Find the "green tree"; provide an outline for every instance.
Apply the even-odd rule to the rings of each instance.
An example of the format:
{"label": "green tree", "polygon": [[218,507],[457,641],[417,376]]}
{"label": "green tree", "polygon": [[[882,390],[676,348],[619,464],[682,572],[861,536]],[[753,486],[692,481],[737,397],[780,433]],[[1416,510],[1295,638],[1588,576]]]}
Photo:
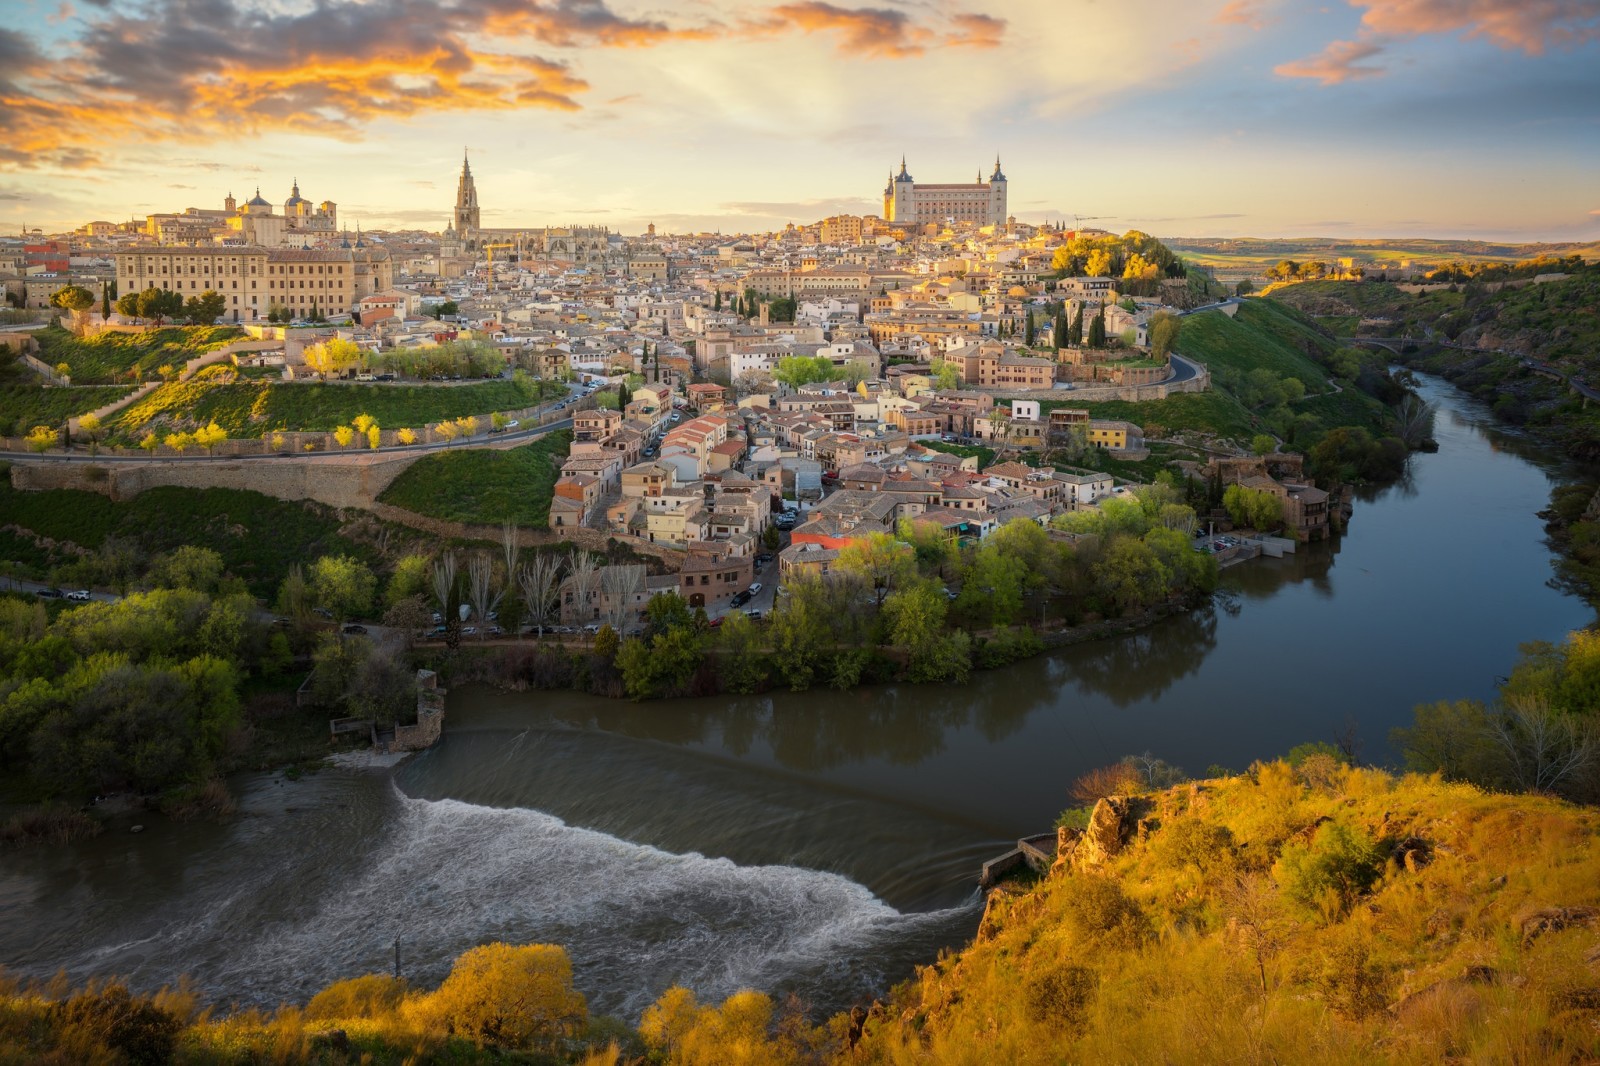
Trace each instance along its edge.
{"label": "green tree", "polygon": [[1096,314],[1089,324],[1087,346],[1094,349],[1106,347],[1106,330],[1104,314],[1104,307],[1103,302],[1098,308]]}
{"label": "green tree", "polygon": [[139,317],[139,310],[141,294],[137,291],[119,296],[114,305],[116,312],[126,318],[134,318]]}
{"label": "green tree", "polygon": [[773,661],[784,680],[795,691],[805,690],[812,685],[834,645],[836,619],[821,577],[804,575],[789,579],[786,588],[787,594],[773,613],[769,631],[773,645]]}
{"label": "green tree", "polygon": [[184,306],[183,315],[192,325],[210,325],[225,314],[225,297],[213,290],[208,289],[197,296],[191,296]]}
{"label": "green tree", "polygon": [[1056,314],[1054,321],[1053,336],[1052,340],[1053,346],[1057,351],[1067,346],[1068,326],[1064,308]]}
{"label": "green tree", "polygon": [[183,545],[166,555],[159,556],[153,561],[149,574],[150,583],[159,588],[186,589],[208,594],[218,591],[223,578],[225,565],[220,554],[213,549],[192,545]]}
{"label": "green tree", "polygon": [[669,591],[653,595],[646,604],[645,613],[651,631],[658,633],[689,626],[693,616],[686,600],[677,591]]}
{"label": "green tree", "polygon": [[1073,346],[1082,346],[1084,338],[1083,305],[1079,303],[1074,312],[1068,336],[1069,343]]}
{"label": "green tree", "polygon": [[435,317],[452,316],[459,314],[459,307],[456,301],[452,300],[445,300],[436,306],[434,313]]}
{"label": "green tree", "polygon": [[1035,335],[1034,316],[1030,307],[1024,311],[1024,346],[1031,347],[1035,344]]}
{"label": "green tree", "polygon": [[207,425],[194,430],[194,440],[197,445],[204,448],[208,454],[214,454],[215,447],[227,441],[227,433],[214,420]]}
{"label": "green tree", "polygon": [[1150,320],[1149,331],[1151,354],[1157,358],[1165,357],[1174,351],[1181,330],[1182,320],[1170,312],[1161,311],[1154,314]]}
{"label": "green tree", "polygon": [[907,650],[914,665],[919,657],[927,656],[943,632],[945,617],[949,602],[942,590],[935,582],[927,580],[915,580],[904,585],[889,595],[883,607],[892,643]]}
{"label": "green tree", "polygon": [[780,359],[773,375],[776,380],[795,390],[806,384],[814,382],[831,380],[835,373],[832,363],[826,356],[809,357],[799,356],[787,356]]}
{"label": "green tree", "polygon": [[719,651],[719,678],[724,689],[739,694],[748,694],[756,691],[766,678],[766,668],[758,649],[759,635],[756,624],[742,613],[734,612],[725,616],[717,634],[717,644]]}
{"label": "green tree", "polygon": [[396,564],[386,587],[384,598],[386,603],[392,606],[412,596],[426,596],[430,592],[431,578],[431,561],[429,556],[422,554],[410,554],[401,558]]}
{"label": "green tree", "polygon": [[1276,451],[1278,443],[1275,437],[1268,434],[1258,434],[1251,438],[1251,449],[1255,455],[1263,456]]}
{"label": "green tree", "polygon": [[165,319],[181,313],[183,306],[183,298],[180,293],[158,288],[148,288],[137,294],[137,317],[153,319],[160,326]]}
{"label": "green tree", "polygon": [[836,570],[856,577],[874,593],[876,605],[882,606],[887,595],[915,573],[915,561],[909,546],[884,533],[875,533],[854,540],[841,550],[835,566]]}
{"label": "green tree", "polygon": [[1135,610],[1158,602],[1166,596],[1171,579],[1170,573],[1147,544],[1135,537],[1123,536],[1114,539],[1092,568],[1098,589],[1107,600],[1124,612]]}
{"label": "green tree", "polygon": [[81,313],[90,309],[94,303],[93,294],[86,288],[76,285],[67,285],[55,291],[50,298],[50,305],[75,313]]}
{"label": "green tree", "polygon": [[331,612],[336,621],[343,622],[346,618],[363,616],[370,610],[377,580],[365,564],[349,555],[322,556],[312,565],[309,581],[315,603]]}

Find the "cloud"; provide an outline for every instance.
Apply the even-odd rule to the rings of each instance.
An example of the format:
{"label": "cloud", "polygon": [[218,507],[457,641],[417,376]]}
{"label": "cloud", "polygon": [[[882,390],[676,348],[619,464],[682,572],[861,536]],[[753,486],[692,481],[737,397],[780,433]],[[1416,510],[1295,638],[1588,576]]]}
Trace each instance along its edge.
{"label": "cloud", "polygon": [[530,108],[575,113],[590,84],[563,55],[529,55],[528,46],[572,51],[576,58],[595,48],[644,48],[670,43],[802,34],[830,34],[843,54],[866,58],[908,58],[940,46],[990,48],[999,44],[1006,22],[988,15],[960,12],[924,23],[891,8],[847,8],[820,0],[800,0],[757,9],[758,15],[726,24],[707,18],[679,23],[617,14],[602,0],[392,0],[380,4],[346,0],[320,0],[308,5],[260,5],[244,0],[148,0],[137,4],[92,7],[76,19],[76,36],[44,52],[34,40],[14,30],[0,30],[0,100],[6,112],[7,137],[0,144],[0,168],[88,168],[108,146],[245,136],[274,131],[356,138],[372,123],[433,113],[506,112]]}
{"label": "cloud", "polygon": [[1243,25],[1253,30],[1261,30],[1271,21],[1260,12],[1256,0],[1230,0],[1211,20],[1217,24],[1228,25],[1232,24]]}
{"label": "cloud", "polygon": [[1325,86],[1385,73],[1383,66],[1359,65],[1399,40],[1427,35],[1456,34],[1467,40],[1482,38],[1503,49],[1539,56],[1551,47],[1573,47],[1600,39],[1600,5],[1593,0],[1348,0],[1352,7],[1365,8],[1356,40],[1333,40],[1319,54],[1273,68],[1280,76],[1318,78]]}
{"label": "cloud", "polygon": [[1327,45],[1321,53],[1304,59],[1284,63],[1274,67],[1274,73],[1284,77],[1301,78],[1316,78],[1324,85],[1336,85],[1348,80],[1382,75],[1386,71],[1380,66],[1364,65],[1362,61],[1370,59],[1383,51],[1383,44],[1373,40],[1357,41],[1334,40]]}
{"label": "cloud", "polygon": [[906,13],[884,8],[845,8],[820,0],[802,0],[770,8],[766,20],[748,23],[747,31],[753,34],[776,33],[792,28],[804,33],[833,32],[839,35],[839,51],[869,57],[903,58],[923,54],[936,37],[932,31],[916,25]]}
{"label": "cloud", "polygon": [[960,13],[950,19],[952,29],[945,37],[944,42],[947,46],[987,48],[998,47],[1002,42],[1003,34],[1007,24],[1006,20],[982,14]]}
{"label": "cloud", "polygon": [[1466,39],[1482,37],[1503,48],[1539,54],[1551,46],[1572,46],[1600,39],[1600,6],[1592,0],[1350,0],[1352,6],[1366,9],[1361,19],[1362,30],[1389,37],[1403,37],[1460,32]]}

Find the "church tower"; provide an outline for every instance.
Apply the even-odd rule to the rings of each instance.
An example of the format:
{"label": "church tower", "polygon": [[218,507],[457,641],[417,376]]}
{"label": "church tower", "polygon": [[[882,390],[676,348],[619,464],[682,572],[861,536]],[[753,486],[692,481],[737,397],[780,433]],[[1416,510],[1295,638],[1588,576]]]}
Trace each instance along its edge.
{"label": "church tower", "polygon": [[456,235],[466,250],[475,251],[479,249],[480,212],[472,173],[464,150],[463,162],[453,219]]}
{"label": "church tower", "polygon": [[1007,188],[1008,182],[1001,169],[1000,159],[998,153],[989,183],[990,199],[988,213],[988,223],[998,227],[1009,219]]}

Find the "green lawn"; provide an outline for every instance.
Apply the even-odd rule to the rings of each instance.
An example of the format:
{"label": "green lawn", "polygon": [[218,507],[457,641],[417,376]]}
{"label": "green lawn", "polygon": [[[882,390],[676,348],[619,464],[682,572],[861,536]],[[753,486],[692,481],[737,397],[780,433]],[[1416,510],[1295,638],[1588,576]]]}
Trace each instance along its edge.
{"label": "green lawn", "polygon": [[23,435],[35,425],[45,425],[54,428],[64,423],[68,418],[94,410],[125,395],[132,390],[132,386],[111,386],[63,388],[34,385],[0,386],[0,435]]}
{"label": "green lawn", "polygon": [[[340,536],[340,520],[334,511],[316,504],[283,501],[255,492],[225,489],[152,488],[125,502],[116,502],[96,493],[72,490],[26,492],[13,489],[7,477],[0,476],[0,514],[10,523],[52,539],[96,550],[111,536],[135,542],[149,555],[189,543],[219,551],[229,571],[244,580],[254,594],[271,597],[292,563],[309,563],[324,554],[353,554],[374,567],[380,560],[369,546]],[[36,553],[21,561],[37,563]],[[0,541],[0,549],[13,546]]]}
{"label": "green lawn", "polygon": [[1215,370],[1225,368],[1244,373],[1260,368],[1268,369],[1281,378],[1294,377],[1300,379],[1310,393],[1324,389],[1328,374],[1306,351],[1331,351],[1334,345],[1314,329],[1305,318],[1269,300],[1246,300],[1233,319],[1220,312],[1208,312],[1184,317],[1177,345],[1178,352]]}
{"label": "green lawn", "polygon": [[489,525],[511,522],[527,528],[546,529],[553,487],[571,440],[570,432],[561,431],[524,446],[507,450],[475,449],[444,452],[427,456],[406,469],[382,494],[379,501],[443,520]]}
{"label": "green lawn", "polygon": [[165,429],[217,423],[233,438],[257,438],[275,430],[326,431],[348,423],[361,414],[371,415],[383,429],[420,428],[442,420],[523,408],[540,401],[540,383],[497,380],[458,385],[292,383],[241,380],[232,367],[208,367],[188,382],[167,384],[117,414],[114,428],[129,438],[141,435],[146,427]]}
{"label": "green lawn", "polygon": [[91,339],[82,339],[54,324],[34,334],[41,346],[37,357],[50,366],[68,363],[74,384],[98,384],[129,380],[129,370],[134,371],[133,380],[142,381],[156,378],[160,367],[168,364],[179,367],[189,359],[247,336],[243,331],[233,327],[170,327],[138,333],[103,333]]}

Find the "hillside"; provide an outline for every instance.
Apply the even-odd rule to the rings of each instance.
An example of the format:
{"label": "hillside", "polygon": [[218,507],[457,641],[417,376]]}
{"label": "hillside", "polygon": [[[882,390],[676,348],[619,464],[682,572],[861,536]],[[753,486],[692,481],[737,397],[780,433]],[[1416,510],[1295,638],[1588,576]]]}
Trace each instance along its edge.
{"label": "hillside", "polygon": [[1296,768],[1276,762],[1241,776],[1187,785],[1140,798],[1100,802],[1084,834],[1064,833],[1057,870],[1036,885],[991,897],[977,940],[965,950],[921,971],[872,1012],[851,1062],[989,1063],[1591,1061],[1600,1050],[1600,862],[1597,813],[1547,798],[1490,794],[1429,778],[1347,768],[1315,755]]}
{"label": "hillside", "polygon": [[1414,294],[1384,282],[1308,282],[1275,290],[1273,298],[1298,309],[1337,332],[1422,339],[1430,336],[1486,352],[1424,344],[1402,356],[1405,363],[1443,376],[1482,399],[1508,422],[1526,426],[1584,460],[1600,457],[1600,414],[1557,380],[1530,372],[1523,359],[1546,363],[1593,386],[1600,386],[1600,267],[1560,279],[1538,283],[1483,284],[1471,282]]}
{"label": "hillside", "polygon": [[251,380],[229,366],[206,367],[187,382],[165,384],[108,419],[108,429],[132,440],[147,430],[165,431],[217,423],[233,438],[259,437],[273,430],[329,431],[367,413],[385,428],[421,428],[433,422],[533,406],[548,392],[540,382],[497,380],[454,385],[353,384]]}
{"label": "hillside", "polygon": [[380,494],[379,501],[433,517],[472,524],[495,525],[508,522],[535,529],[547,528],[554,484],[572,439],[569,431],[558,431],[526,445],[507,450],[477,449],[439,452],[425,456],[407,468]]}
{"label": "hillside", "polygon": [[233,327],[170,327],[134,333],[106,332],[89,339],[79,338],[56,324],[35,333],[40,346],[38,358],[50,366],[66,363],[75,385],[152,380],[163,366],[180,367],[188,360],[214,349],[248,337],[243,330]]}

